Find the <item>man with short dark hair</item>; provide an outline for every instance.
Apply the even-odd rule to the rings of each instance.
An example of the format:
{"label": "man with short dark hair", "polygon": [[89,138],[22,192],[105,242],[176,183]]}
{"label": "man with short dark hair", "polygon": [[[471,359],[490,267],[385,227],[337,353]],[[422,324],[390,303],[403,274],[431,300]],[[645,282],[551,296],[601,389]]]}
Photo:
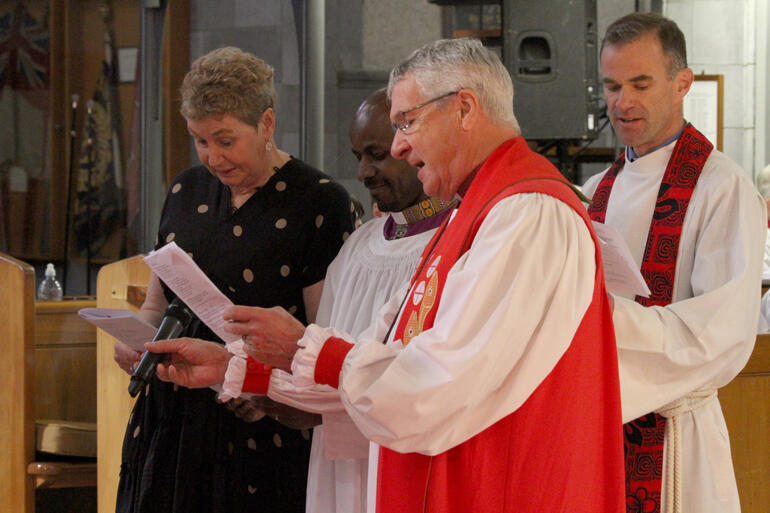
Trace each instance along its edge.
{"label": "man with short dark hair", "polygon": [[726,427],[715,391],[733,379],[751,355],[757,325],[764,232],[764,204],[745,173],[683,118],[682,105],[694,77],[687,65],[684,36],[674,22],[654,13],[633,13],[611,24],[602,43],[601,62],[605,97],[612,126],[627,148],[608,171],[589,179],[582,190],[594,200],[588,211],[593,219],[615,227],[625,239],[652,292],[649,298],[612,296],[614,325],[618,346],[625,439],[627,511],[729,513],[740,511]]}

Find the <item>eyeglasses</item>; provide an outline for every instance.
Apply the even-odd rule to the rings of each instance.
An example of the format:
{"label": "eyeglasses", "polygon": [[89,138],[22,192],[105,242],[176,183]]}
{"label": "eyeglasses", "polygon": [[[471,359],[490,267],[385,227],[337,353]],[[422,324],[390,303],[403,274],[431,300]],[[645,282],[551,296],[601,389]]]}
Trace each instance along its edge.
{"label": "eyeglasses", "polygon": [[405,110],[398,113],[395,118],[394,127],[405,134],[413,133],[415,130],[410,130],[414,120],[411,121],[406,119],[406,115],[424,107],[432,103],[457,94],[460,91],[451,91]]}

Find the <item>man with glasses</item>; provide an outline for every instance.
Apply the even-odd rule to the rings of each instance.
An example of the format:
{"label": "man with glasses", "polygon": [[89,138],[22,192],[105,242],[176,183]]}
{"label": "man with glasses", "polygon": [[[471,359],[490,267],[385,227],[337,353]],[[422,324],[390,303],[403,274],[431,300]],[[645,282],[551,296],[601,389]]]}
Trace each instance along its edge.
{"label": "man with glasses", "polygon": [[[242,336],[250,356],[292,372],[292,385],[310,392],[338,388],[345,409],[363,435],[380,445],[369,467],[377,469],[375,490],[369,490],[378,512],[533,512],[596,511],[616,513],[623,509],[622,445],[616,348],[598,246],[580,199],[548,161],[528,149],[513,114],[513,83],[498,57],[473,39],[442,40],[422,47],[392,71],[388,90],[391,97],[390,118],[397,130],[390,153],[416,167],[426,195],[461,202],[429,243],[407,288],[395,295],[354,345],[347,334],[313,325],[306,329],[283,311],[236,307],[224,313],[230,330]],[[206,386],[222,382],[231,359],[208,354],[205,342],[180,341],[156,343],[152,350],[172,353],[168,363],[159,367],[159,375],[185,386]]]}

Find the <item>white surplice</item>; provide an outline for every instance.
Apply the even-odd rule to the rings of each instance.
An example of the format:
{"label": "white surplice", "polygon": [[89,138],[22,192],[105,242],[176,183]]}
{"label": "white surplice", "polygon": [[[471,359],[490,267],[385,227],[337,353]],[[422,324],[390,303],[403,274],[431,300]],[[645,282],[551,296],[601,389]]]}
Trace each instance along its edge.
{"label": "white surplice", "polygon": [[[364,224],[351,235],[328,268],[316,321],[320,325],[334,327],[356,337],[373,322],[382,306],[401,288],[407,285],[414,271],[423,249],[436,230],[432,230],[400,239],[385,240],[384,227],[387,217],[374,219]],[[324,401],[303,401],[301,396],[292,393],[288,399],[281,391],[287,388],[289,375],[274,373],[268,395],[275,399],[322,413],[323,425],[314,429],[307,489],[307,513],[362,513],[366,511],[367,468],[369,442],[360,432],[345,411],[337,392],[332,390]]]}
{"label": "white surplice", "polygon": [[[630,297],[614,296],[613,319],[618,347],[623,421],[627,422],[658,409],[692,392],[719,388],[730,382],[745,365],[753,348],[758,317],[766,223],[765,204],[746,174],[724,154],[714,149],[704,167],[691,198],[683,226],[678,255],[672,303],[665,307],[643,307]],[[719,403],[716,397],[704,406],[682,415],[682,511],[704,513],[732,513],[740,511],[727,430]],[[623,235],[637,264],[641,263],[659,187],[675,142],[626,164],[615,180],[604,220]],[[589,179],[583,187],[584,194],[592,198],[602,173]]]}

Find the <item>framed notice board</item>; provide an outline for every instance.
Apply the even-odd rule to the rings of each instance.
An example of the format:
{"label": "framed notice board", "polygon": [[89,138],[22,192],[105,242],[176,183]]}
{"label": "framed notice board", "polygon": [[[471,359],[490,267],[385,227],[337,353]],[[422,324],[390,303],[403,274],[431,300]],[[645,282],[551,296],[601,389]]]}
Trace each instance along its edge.
{"label": "framed notice board", "polygon": [[702,74],[696,75],[689,92],[685,97],[683,107],[685,119],[690,122],[711,141],[718,150],[723,151],[723,99],[724,77],[721,73],[710,75]]}

